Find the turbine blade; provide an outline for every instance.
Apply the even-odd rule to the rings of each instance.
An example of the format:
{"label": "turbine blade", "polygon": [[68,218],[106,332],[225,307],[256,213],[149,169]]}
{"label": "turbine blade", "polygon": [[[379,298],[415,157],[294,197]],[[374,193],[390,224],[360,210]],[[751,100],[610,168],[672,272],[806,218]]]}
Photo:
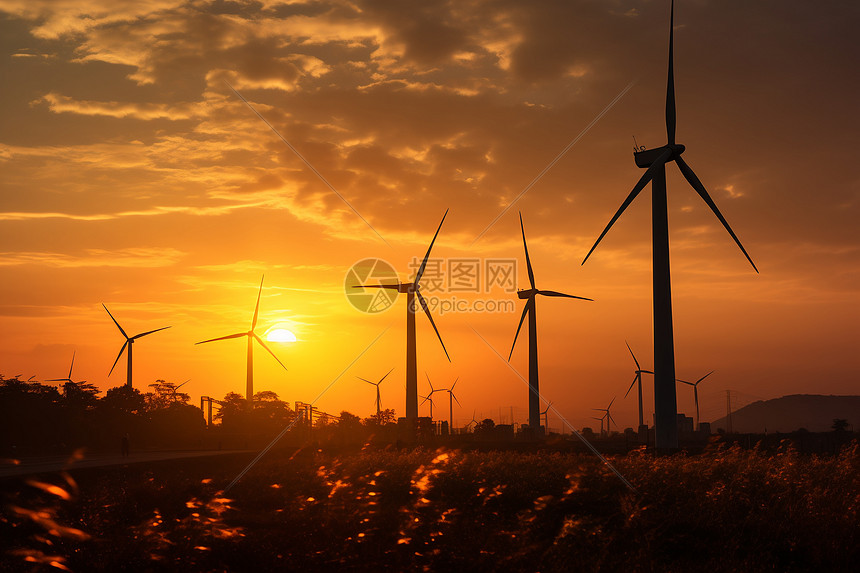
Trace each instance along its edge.
{"label": "turbine blade", "polygon": [[72,371],[74,363],[76,352],[77,351],[73,351],[73,357],[71,363],[69,372],[68,379],[71,380]]}
{"label": "turbine blade", "polygon": [[459,379],[459,377],[457,377],[449,390],[449,391],[453,393],[453,390],[457,383]]}
{"label": "turbine blade", "polygon": [[129,338],[118,322],[103,303],[103,306],[124,337],[127,339]]}
{"label": "turbine blade", "polygon": [[286,367],[275,354],[264,342],[259,336],[252,332],[252,335],[260,345],[272,355],[275,359],[282,367],[286,371],[288,371]]}
{"label": "turbine blade", "polygon": [[128,338],[124,343],[118,355],[109,372],[109,376],[110,376],[118,361],[124,351],[129,343]]}
{"label": "turbine blade", "polygon": [[437,336],[450,363],[451,360],[440,334],[436,326],[428,307],[426,302],[422,295],[416,289],[415,293],[419,301]]}
{"label": "turbine blade", "polygon": [[250,334],[244,331],[243,333],[239,333],[212,339],[206,340],[199,342],[195,343],[196,345],[201,344],[217,341],[238,338],[243,336],[247,336]]}
{"label": "turbine blade", "polygon": [[683,383],[691,386],[695,386],[695,384],[691,382],[679,379],[676,379],[677,382]]}
{"label": "turbine blade", "polygon": [[613,398],[609,404],[606,410],[608,414],[608,412],[614,402],[614,401],[616,398],[617,397],[613,397]]}
{"label": "turbine blade", "polygon": [[452,392],[451,395],[456,403],[458,404],[458,406],[462,407],[462,406],[456,396]]}
{"label": "turbine blade", "polygon": [[175,390],[177,390],[189,382],[190,382],[190,379],[189,379],[175,387],[174,391]]}
{"label": "turbine blade", "polygon": [[535,279],[528,251],[527,246],[521,212],[519,214],[524,247],[525,255],[527,266],[527,270],[529,278],[531,288],[534,289],[536,288],[535,283]]}
{"label": "turbine blade", "polygon": [[567,294],[555,291],[549,291],[539,290],[536,294],[553,297],[563,297],[577,299],[582,300],[593,301],[593,299],[577,296]]}
{"label": "turbine blade", "polygon": [[686,162],[679,156],[675,160],[679,168],[686,179],[710,208],[723,225],[752,266],[756,273],[759,272],[756,266],[736,235],[735,234],[726,220],[721,213],[701,182]]}
{"label": "turbine blade", "polygon": [[671,145],[675,143],[676,119],[675,89],[674,82],[673,59],[673,40],[674,0],[671,1],[669,46],[668,69],[666,109],[666,122],[668,143]]}
{"label": "turbine blade", "polygon": [[633,380],[630,386],[625,394],[624,398],[626,398],[638,379],[638,375],[636,375]]}
{"label": "turbine blade", "polygon": [[357,376],[358,379],[366,382],[372,385],[374,385],[377,383],[371,382],[371,381],[364,378],[360,377]]}
{"label": "turbine blade", "polygon": [[258,292],[258,296],[253,317],[252,321],[251,330],[252,331],[254,330],[257,322],[258,317],[258,313],[261,295],[263,282],[264,278],[264,274],[261,280],[260,287]]}
{"label": "turbine blade", "polygon": [[509,356],[509,361],[510,361],[518,336],[525,318],[529,310],[532,303],[533,299],[529,299],[524,308],[513,342]]}
{"label": "turbine blade", "polygon": [[382,381],[392,372],[394,368],[392,368],[392,369],[387,372],[389,373],[387,373],[381,378],[377,384],[381,384]]}
{"label": "turbine blade", "polygon": [[431,389],[431,392],[427,396],[432,395],[433,391],[435,391],[432,384],[431,380],[429,379],[429,375],[425,370],[425,375],[427,379],[429,385]]}
{"label": "turbine blade", "polygon": [[641,373],[645,373],[649,374],[654,375],[654,373],[653,371],[645,370],[640,370]]}
{"label": "turbine blade", "polygon": [[170,328],[170,326],[166,327],[164,327],[149,331],[134,336],[129,340],[135,340],[137,339],[156,332]]}
{"label": "turbine blade", "polygon": [[635,355],[626,340],[625,343],[627,346],[633,358],[636,365],[637,371],[641,371],[641,368],[635,356]]}
{"label": "turbine blade", "polygon": [[398,284],[377,284],[373,285],[353,285],[352,288],[377,288],[396,289],[400,288]]}
{"label": "turbine blade", "polygon": [[713,373],[714,372],[713,370],[707,374],[696,381],[695,385],[697,386],[697,385]]}
{"label": "turbine blade", "polygon": [[446,211],[433,238],[426,254],[416,275],[414,283],[417,287],[423,274],[433,246],[443,223],[447,215],[449,210],[447,208]]}
{"label": "turbine blade", "polygon": [[667,160],[671,155],[672,151],[668,149],[662,153],[646,171],[634,187],[631,192],[619,208],[588,253],[582,263],[584,264],[611,227],[642,190],[651,180],[655,172],[664,165]]}

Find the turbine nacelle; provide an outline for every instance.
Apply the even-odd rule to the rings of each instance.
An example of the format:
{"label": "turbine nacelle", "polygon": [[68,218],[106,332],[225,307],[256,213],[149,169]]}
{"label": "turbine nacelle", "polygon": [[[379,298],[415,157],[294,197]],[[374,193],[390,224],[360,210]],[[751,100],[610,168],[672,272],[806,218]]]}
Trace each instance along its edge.
{"label": "turbine nacelle", "polygon": [[535,288],[529,289],[521,289],[517,291],[517,295],[519,299],[524,299],[522,300],[530,299],[534,297],[539,294],[539,290]]}
{"label": "turbine nacelle", "polygon": [[[634,160],[638,168],[648,168],[656,162],[661,161],[668,162],[673,161],[685,151],[685,146],[681,144],[668,144],[661,147],[650,149],[644,149],[640,151],[634,151]],[[672,153],[664,160],[661,159],[666,150]]]}

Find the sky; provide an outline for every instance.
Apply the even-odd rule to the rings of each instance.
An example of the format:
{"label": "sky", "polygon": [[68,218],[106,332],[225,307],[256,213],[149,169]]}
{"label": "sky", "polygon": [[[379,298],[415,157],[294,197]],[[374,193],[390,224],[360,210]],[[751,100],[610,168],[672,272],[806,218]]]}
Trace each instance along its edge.
{"label": "sky", "polygon": [[[198,341],[248,331],[261,282],[258,334],[283,327],[297,335],[296,343],[266,342],[288,370],[258,346],[255,350],[255,391],[271,390],[287,401],[315,402],[325,412],[373,413],[376,390],[356,377],[378,379],[394,368],[381,387],[382,405],[404,413],[406,303],[403,296],[378,313],[355,308],[368,303],[343,286],[353,265],[368,258],[385,260],[406,282],[448,209],[421,286],[451,359],[450,363],[425,316],[417,316],[419,394],[456,382],[455,425],[490,416],[503,423],[527,421],[528,336],[524,330],[507,362],[522,307],[513,290],[528,286],[518,214],[522,216],[538,287],[590,298],[594,302],[544,297],[537,301],[541,392],[554,406],[548,425],[560,430],[559,415],[581,428],[616,396],[612,416],[621,427],[636,425],[635,391],[624,397],[635,371],[625,340],[646,370],[652,367],[650,240],[650,189],[644,190],[583,266],[582,259],[643,172],[633,163],[633,145],[660,147],[664,143],[669,2],[661,0],[479,1],[146,2],[0,0],[0,314],[0,374],[40,380],[65,377],[75,354],[73,379],[90,381],[103,391],[125,383],[125,355],[107,376],[124,340],[102,306],[106,305],[129,335],[171,326],[135,342],[134,386],[144,391],[157,379],[183,383],[193,399],[245,391],[245,338],[195,345]],[[860,7],[852,1],[679,0],[674,13],[677,140],[688,148],[683,157],[700,178],[761,272],[757,274],[705,204],[669,164],[668,181],[676,373],[689,381],[715,371],[700,387],[702,421],[722,417],[729,389],[736,405],[796,393],[857,394],[860,365],[860,171],[857,159]],[[679,410],[693,415],[691,388],[678,387]],[[448,416],[448,396],[437,400],[433,417]],[[653,410],[651,379],[645,376],[646,416]]]}

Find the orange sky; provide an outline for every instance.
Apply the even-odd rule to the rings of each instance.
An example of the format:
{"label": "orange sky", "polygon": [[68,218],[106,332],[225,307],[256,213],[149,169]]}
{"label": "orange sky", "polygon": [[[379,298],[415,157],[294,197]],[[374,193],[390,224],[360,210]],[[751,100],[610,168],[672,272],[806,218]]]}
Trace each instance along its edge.
{"label": "orange sky", "polygon": [[[640,176],[631,155],[633,140],[652,148],[663,144],[668,2],[198,2],[0,1],[3,106],[0,110],[0,264],[3,268],[0,374],[63,378],[76,351],[75,375],[105,389],[125,383],[125,358],[106,376],[123,340],[100,304],[105,303],[130,334],[172,325],[135,344],[135,385],[141,389],[156,379],[184,382],[193,399],[244,391],[245,351],[242,339],[194,347],[198,341],[248,329],[261,276],[265,274],[258,332],[286,322],[300,341],[269,344],[290,370],[286,373],[261,349],[256,354],[256,390],[273,390],[286,400],[318,401],[324,411],[370,414],[376,394],[356,377],[377,378],[395,368],[382,387],[383,406],[404,412],[405,300],[374,316],[354,310],[344,294],[343,281],[351,264],[371,256],[391,262],[406,281],[411,259],[422,256],[443,213],[451,208],[432,255],[441,259],[518,259],[519,287],[527,284],[517,212],[523,215],[538,286],[596,299],[590,302],[538,299],[542,393],[578,428],[617,394],[613,415],[622,426],[635,425],[635,399],[621,400],[634,373],[624,341],[628,340],[645,368],[651,365],[650,190],[645,190],[583,267],[582,258]],[[858,7],[844,2],[678,1],[675,20],[678,141],[688,146],[685,155],[762,272],[757,276],[708,209],[670,164],[668,177],[677,373],[690,380],[717,370],[700,388],[703,421],[724,415],[726,389],[736,390],[740,402],[795,393],[856,394],[860,332],[857,145]],[[418,316],[419,370],[445,386],[459,376],[455,417],[463,424],[475,414],[526,422],[526,386],[495,353],[507,357],[522,306],[511,312],[433,314],[453,361],[449,365],[427,320]],[[228,81],[333,185],[388,243],[381,241],[227,86]],[[631,89],[479,240],[475,238],[632,81]],[[495,288],[477,295],[425,291],[443,300],[509,300],[514,294]],[[511,365],[527,378],[527,338],[522,333]],[[679,387],[679,408],[692,414],[692,393]]]}

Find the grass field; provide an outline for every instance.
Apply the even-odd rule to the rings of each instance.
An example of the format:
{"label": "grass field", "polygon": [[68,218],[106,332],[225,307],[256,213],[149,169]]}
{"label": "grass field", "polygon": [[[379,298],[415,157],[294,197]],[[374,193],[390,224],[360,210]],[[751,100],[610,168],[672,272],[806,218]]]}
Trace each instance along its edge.
{"label": "grass field", "polygon": [[632,492],[596,459],[586,455],[539,452],[368,449],[335,453],[310,450],[271,452],[225,495],[221,491],[251,459],[247,455],[136,465],[4,481],[1,537],[4,570],[153,571],[385,570],[390,571],[714,571],[854,571],[860,557],[860,450],[855,443],[835,456],[802,456],[787,446],[776,452],[714,447],[700,455],[655,457],[642,451],[610,459],[637,490]]}

